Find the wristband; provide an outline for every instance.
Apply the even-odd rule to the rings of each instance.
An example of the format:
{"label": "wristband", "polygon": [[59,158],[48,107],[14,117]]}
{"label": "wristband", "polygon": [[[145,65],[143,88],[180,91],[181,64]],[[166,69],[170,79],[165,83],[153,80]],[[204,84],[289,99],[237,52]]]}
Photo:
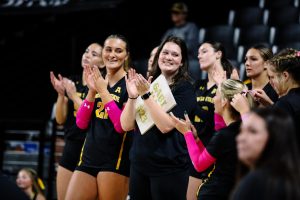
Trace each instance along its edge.
{"label": "wristband", "polygon": [[148,99],[151,95],[151,92],[148,92],[141,96],[142,99],[144,100]]}

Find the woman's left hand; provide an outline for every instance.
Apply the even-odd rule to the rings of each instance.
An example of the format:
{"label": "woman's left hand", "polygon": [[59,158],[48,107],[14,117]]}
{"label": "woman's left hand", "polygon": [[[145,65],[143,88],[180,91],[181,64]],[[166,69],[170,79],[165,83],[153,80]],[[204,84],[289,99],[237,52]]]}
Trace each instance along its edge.
{"label": "woman's left hand", "polygon": [[136,76],[136,80],[135,82],[137,90],[139,94],[139,95],[143,95],[147,93],[147,91],[148,93],[150,89],[151,79],[153,77],[150,77],[148,81],[140,74],[137,74]]}

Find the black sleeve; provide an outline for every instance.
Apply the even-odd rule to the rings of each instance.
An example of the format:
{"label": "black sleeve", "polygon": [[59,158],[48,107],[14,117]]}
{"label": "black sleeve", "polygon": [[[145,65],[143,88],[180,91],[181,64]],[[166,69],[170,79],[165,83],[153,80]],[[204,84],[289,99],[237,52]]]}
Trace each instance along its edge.
{"label": "black sleeve", "polygon": [[207,151],[215,158],[217,159],[217,158],[221,157],[222,153],[224,150],[224,143],[226,142],[225,138],[222,137],[221,130],[220,132],[216,132],[206,147]]}
{"label": "black sleeve", "polygon": [[177,117],[184,119],[184,111],[185,111],[189,114],[190,120],[193,120],[194,118],[194,112],[196,108],[197,105],[196,98],[192,84],[186,81],[187,82],[178,83],[178,85],[174,87],[173,95],[177,104],[171,111]]}

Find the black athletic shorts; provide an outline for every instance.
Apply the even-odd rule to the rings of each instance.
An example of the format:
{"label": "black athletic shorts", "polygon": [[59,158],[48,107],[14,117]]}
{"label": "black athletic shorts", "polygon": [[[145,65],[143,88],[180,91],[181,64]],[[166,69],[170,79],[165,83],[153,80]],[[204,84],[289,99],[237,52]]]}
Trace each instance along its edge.
{"label": "black athletic shorts", "polygon": [[77,166],[80,156],[81,151],[84,141],[85,140],[77,140],[75,141],[66,139],[62,157],[61,157],[59,165],[73,172]]}
{"label": "black athletic shorts", "polygon": [[118,170],[114,168],[109,168],[93,167],[89,167],[81,165],[76,167],[76,170],[84,172],[94,177],[97,177],[98,173],[101,172],[113,172],[124,176],[129,177],[129,169],[123,169],[121,166],[119,170]]}

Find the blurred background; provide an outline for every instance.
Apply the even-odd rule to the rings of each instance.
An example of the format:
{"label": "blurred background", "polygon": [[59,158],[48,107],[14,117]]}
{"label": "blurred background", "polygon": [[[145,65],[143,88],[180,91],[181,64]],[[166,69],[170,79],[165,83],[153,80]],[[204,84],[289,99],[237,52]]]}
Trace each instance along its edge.
{"label": "blurred background", "polygon": [[[36,169],[45,182],[47,199],[56,199],[55,186],[55,168],[64,144],[62,128],[56,125],[53,119],[53,108],[57,94],[50,83],[49,72],[52,71],[68,76],[81,73],[81,56],[87,46],[94,41],[103,44],[104,39],[111,34],[123,34],[129,41],[133,65],[139,72],[146,73],[147,63],[151,50],[161,42],[161,38],[167,29],[173,26],[170,16],[170,6],[177,1],[169,0],[134,1],[130,0],[0,0],[0,51],[1,83],[0,140],[1,144],[0,165],[4,174],[14,179],[18,170],[24,166],[28,166]],[[275,53],[282,48],[288,46],[296,48],[300,48],[299,4],[298,0],[218,0],[206,1],[204,6],[203,1],[185,0],[189,8],[188,20],[195,22],[199,29],[199,39],[195,42],[199,44],[206,40],[217,40],[223,43],[227,49],[228,57],[240,71],[240,76],[244,77],[243,64],[244,51],[250,46],[257,43],[264,43],[270,46]],[[201,73],[198,66],[190,71],[194,77],[200,77]]]}

